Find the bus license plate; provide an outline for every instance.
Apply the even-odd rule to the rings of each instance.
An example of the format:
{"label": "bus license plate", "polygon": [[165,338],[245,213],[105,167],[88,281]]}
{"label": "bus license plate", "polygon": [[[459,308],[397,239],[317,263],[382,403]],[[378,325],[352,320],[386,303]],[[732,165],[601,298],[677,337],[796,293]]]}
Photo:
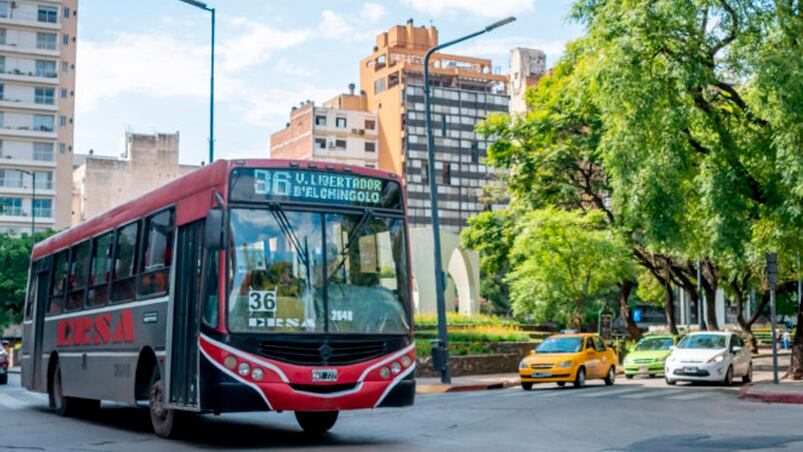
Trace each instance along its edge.
{"label": "bus license plate", "polygon": [[337,380],[337,369],[312,369],[312,382],[333,382]]}

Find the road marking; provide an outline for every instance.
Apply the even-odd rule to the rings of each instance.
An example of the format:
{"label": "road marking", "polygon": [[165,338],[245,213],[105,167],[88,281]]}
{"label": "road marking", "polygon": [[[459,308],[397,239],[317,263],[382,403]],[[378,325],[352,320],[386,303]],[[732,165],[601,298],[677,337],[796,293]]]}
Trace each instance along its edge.
{"label": "road marking", "polygon": [[19,409],[23,408],[27,406],[27,404],[12,397],[6,394],[0,393],[0,406],[4,406],[10,409]]}
{"label": "road marking", "polygon": [[711,391],[695,391],[693,392],[687,393],[675,396],[667,397],[667,399],[674,400],[694,400],[703,398],[708,397],[715,393]]}
{"label": "road marking", "polygon": [[585,391],[581,394],[576,395],[576,397],[602,397],[637,392],[643,391],[643,388],[630,388],[614,390],[610,390],[602,388],[601,389],[592,393],[588,393]]}
{"label": "road marking", "polygon": [[640,399],[661,396],[669,395],[674,394],[678,394],[680,391],[673,391],[662,389],[657,390],[647,390],[637,393],[632,394],[628,394],[621,396],[621,398],[630,399]]}

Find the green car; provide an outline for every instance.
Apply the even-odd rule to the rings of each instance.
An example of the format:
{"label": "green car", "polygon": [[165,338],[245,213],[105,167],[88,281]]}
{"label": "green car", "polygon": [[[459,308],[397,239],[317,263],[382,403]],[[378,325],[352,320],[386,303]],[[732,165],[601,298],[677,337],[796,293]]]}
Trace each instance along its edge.
{"label": "green car", "polygon": [[630,353],[625,357],[623,364],[624,373],[626,378],[630,379],[637,375],[648,375],[652,377],[660,374],[664,374],[665,361],[681,337],[670,335],[653,335],[641,339]]}

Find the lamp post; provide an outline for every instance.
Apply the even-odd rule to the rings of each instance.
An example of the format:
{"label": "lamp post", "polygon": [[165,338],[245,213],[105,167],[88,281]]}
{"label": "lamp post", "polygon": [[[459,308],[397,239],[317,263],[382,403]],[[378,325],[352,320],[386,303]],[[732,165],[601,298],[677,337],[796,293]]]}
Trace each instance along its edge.
{"label": "lamp post", "polygon": [[210,80],[210,96],[209,119],[209,158],[208,162],[211,164],[214,160],[214,78],[215,56],[215,22],[216,12],[215,8],[210,7],[205,3],[195,0],[178,0],[180,1],[204,10],[211,13],[211,57]]}
{"label": "lamp post", "polygon": [[460,38],[432,47],[426,52],[423,63],[425,107],[428,159],[428,172],[434,248],[434,256],[438,325],[438,345],[433,350],[433,364],[440,368],[441,378],[442,383],[450,383],[451,379],[449,374],[448,357],[448,345],[446,321],[446,312],[444,296],[445,284],[441,258],[441,248],[439,232],[439,223],[437,193],[437,187],[435,181],[435,155],[430,96],[429,69],[429,60],[433,53],[444,48],[467,40],[508,24],[516,20],[515,17],[509,17],[487,26],[483,29]]}
{"label": "lamp post", "polygon": [[35,207],[35,203],[36,199],[35,197],[36,189],[36,185],[35,172],[23,169],[18,170],[22,173],[30,175],[32,180],[32,189],[31,212],[31,252],[33,252],[33,248],[35,244],[35,214],[36,216]]}

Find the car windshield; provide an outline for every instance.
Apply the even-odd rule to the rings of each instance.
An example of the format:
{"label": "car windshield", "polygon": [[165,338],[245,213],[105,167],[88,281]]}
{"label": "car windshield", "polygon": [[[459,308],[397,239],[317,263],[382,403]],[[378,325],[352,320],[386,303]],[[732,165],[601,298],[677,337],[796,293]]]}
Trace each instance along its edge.
{"label": "car windshield", "polygon": [[352,214],[288,211],[274,205],[271,209],[231,209],[230,293],[228,298],[229,328],[234,332],[268,333],[272,332],[399,333],[409,332],[406,310],[409,281],[406,264],[407,254],[402,219],[356,213]]}
{"label": "car windshield", "polygon": [[669,337],[665,338],[645,338],[638,342],[635,348],[636,351],[648,351],[665,350],[669,350],[674,344],[673,338]]}
{"label": "car windshield", "polygon": [[583,337],[552,337],[544,340],[536,349],[536,353],[575,353],[580,351],[583,343]]}
{"label": "car windshield", "polygon": [[683,349],[721,349],[726,347],[726,336],[722,335],[706,334],[696,334],[685,337],[678,345],[678,348]]}

